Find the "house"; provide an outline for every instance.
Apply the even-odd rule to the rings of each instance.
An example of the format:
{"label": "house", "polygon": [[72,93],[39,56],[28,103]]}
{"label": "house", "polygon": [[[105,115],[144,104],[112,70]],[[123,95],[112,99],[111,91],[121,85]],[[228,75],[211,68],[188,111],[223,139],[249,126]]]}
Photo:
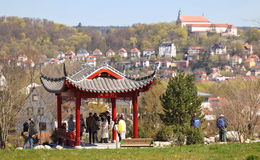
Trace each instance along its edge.
{"label": "house", "polygon": [[118,52],[119,56],[125,58],[127,58],[128,55],[127,52],[124,48],[121,48]]}
{"label": "house", "polygon": [[65,58],[72,60],[75,55],[76,54],[72,51],[67,51],[65,54]]}
{"label": "house", "polygon": [[132,62],[126,61],[124,62],[117,62],[116,64],[117,68],[119,68],[121,70],[131,69],[135,66],[134,65]]}
{"label": "house", "polygon": [[86,49],[79,49],[76,54],[78,57],[85,57],[89,56],[89,54]]}
{"label": "house", "polygon": [[95,49],[93,52],[93,56],[102,56],[103,53],[98,49]]}
{"label": "house", "polygon": [[2,91],[6,88],[7,84],[6,78],[5,77],[2,73],[0,69],[0,91]]}
{"label": "house", "polygon": [[173,61],[172,63],[172,67],[182,68],[186,68],[189,67],[189,61],[187,60],[179,60],[177,61]]}
{"label": "house", "polygon": [[52,58],[46,63],[51,64],[58,64],[63,63],[58,59]]}
{"label": "house", "polygon": [[29,119],[27,118],[31,118],[34,120],[36,128],[39,132],[38,138],[39,138],[41,142],[49,142],[51,141],[50,137],[52,132],[54,128],[55,115],[53,114],[55,109],[53,107],[54,104],[50,103],[55,101],[54,100],[54,96],[50,94],[45,92],[44,88],[41,86],[37,85],[36,87],[32,87],[30,92],[21,110],[16,117],[17,119],[17,130],[21,132],[23,128],[23,123]]}
{"label": "house", "polygon": [[156,69],[166,68],[170,68],[171,66],[171,62],[168,60],[156,60],[154,63]]}
{"label": "house", "polygon": [[231,66],[235,66],[238,65],[242,63],[242,58],[239,56],[235,55],[231,57],[230,60]]}
{"label": "house", "polygon": [[211,48],[211,54],[213,55],[217,55],[226,54],[227,53],[226,46],[222,43],[215,43]]}
{"label": "house", "polygon": [[255,66],[250,69],[251,74],[249,75],[254,76],[260,76],[260,66],[258,65],[259,66]]}
{"label": "house", "polygon": [[141,56],[141,52],[136,48],[133,48],[133,50],[132,48],[128,54],[128,57],[132,58],[133,57],[140,57]]}
{"label": "house", "polygon": [[146,68],[148,68],[150,65],[150,61],[147,59],[141,59],[135,62],[135,67]]}
{"label": "house", "polygon": [[29,58],[25,55],[19,55],[17,58],[17,60],[16,65],[22,67],[28,67],[26,66],[34,67],[35,65],[35,64],[31,59],[27,59]]}
{"label": "house", "polygon": [[159,47],[159,56],[164,57],[176,57],[176,48],[174,44],[175,43],[167,42],[163,42],[165,43],[161,43]]}
{"label": "house", "polygon": [[58,52],[57,57],[56,55],[57,59],[62,59],[66,57],[65,55],[66,54],[62,52]]}
{"label": "house", "polygon": [[86,60],[86,64],[88,64],[90,66],[95,67],[97,62],[96,63],[97,59],[96,56],[93,56],[91,55],[87,57]]}
{"label": "house", "polygon": [[253,54],[253,45],[251,45],[247,43],[243,45],[244,51],[244,53],[249,54]]}
{"label": "house", "polygon": [[185,59],[190,61],[193,60],[199,60],[200,54],[202,54],[204,51],[204,47],[200,46],[193,46],[189,47],[185,55]]}
{"label": "house", "polygon": [[177,73],[175,71],[171,70],[166,70],[165,69],[164,74],[167,78],[175,77]]}
{"label": "house", "polygon": [[28,59],[29,58],[25,55],[19,55],[17,59],[18,62],[26,62]]}
{"label": "house", "polygon": [[200,54],[204,52],[204,47],[200,46],[192,46],[188,48],[187,52],[189,55],[192,54]]}
{"label": "house", "polygon": [[155,51],[151,49],[147,49],[143,51],[143,55],[141,56],[145,57],[150,58],[148,57],[155,56],[156,55]]}
{"label": "house", "polygon": [[106,52],[106,56],[109,57],[115,56],[115,52],[111,49],[110,49]]}
{"label": "house", "polygon": [[227,35],[233,36],[237,36],[237,27],[233,26],[235,25],[227,24],[189,24],[188,26],[187,24],[187,28],[190,34],[191,33],[198,33],[202,32],[213,33],[218,33],[222,35],[223,36],[229,36]]}
{"label": "house", "polygon": [[259,57],[256,55],[253,54],[249,56],[244,62],[244,63],[246,67],[251,68],[257,65],[258,62],[259,64]]}

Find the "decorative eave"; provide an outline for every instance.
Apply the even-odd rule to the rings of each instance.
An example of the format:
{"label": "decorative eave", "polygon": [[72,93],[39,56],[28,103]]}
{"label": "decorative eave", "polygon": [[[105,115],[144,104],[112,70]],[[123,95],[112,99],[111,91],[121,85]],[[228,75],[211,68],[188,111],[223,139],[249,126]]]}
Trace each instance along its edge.
{"label": "decorative eave", "polygon": [[[69,89],[87,93],[116,93],[137,92],[141,92],[146,91],[149,87],[155,80],[155,70],[153,74],[144,77],[138,78],[134,78],[130,76],[126,76],[109,65],[105,65],[98,68],[94,67],[86,66],[86,65],[78,71],[71,75],[67,76],[66,70],[64,65],[64,77],[56,78],[51,78],[47,76],[42,73],[40,78],[42,83],[44,87],[48,92],[57,93],[63,92]],[[110,77],[104,77],[100,75],[105,72]]]}
{"label": "decorative eave", "polygon": [[65,85],[65,81],[66,77],[55,78],[51,78],[45,75],[41,72],[40,79],[41,83],[42,83],[44,88],[49,92],[53,93],[57,93],[65,91],[67,88],[66,83]]}

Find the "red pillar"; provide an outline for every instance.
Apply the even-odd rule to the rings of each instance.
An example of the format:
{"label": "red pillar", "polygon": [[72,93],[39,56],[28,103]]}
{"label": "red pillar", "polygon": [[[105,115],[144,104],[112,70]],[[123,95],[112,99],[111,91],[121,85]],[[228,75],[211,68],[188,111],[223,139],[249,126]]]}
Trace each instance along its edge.
{"label": "red pillar", "polygon": [[[115,98],[111,98],[112,108],[112,121],[115,122],[116,118],[116,113],[117,115],[116,111],[117,113],[116,108],[116,99]],[[116,130],[114,129],[113,128],[113,133],[112,138],[113,136],[112,140],[115,141],[117,136]]]}
{"label": "red pillar", "polygon": [[76,131],[75,142],[75,146],[80,146],[80,113],[81,99],[80,97],[76,97]]}
{"label": "red pillar", "polygon": [[136,95],[132,98],[133,110],[133,138],[138,138],[138,108],[137,95]]}
{"label": "red pillar", "polygon": [[58,128],[61,128],[62,124],[62,107],[61,109],[62,102],[62,98],[60,94],[57,94],[57,122]]}

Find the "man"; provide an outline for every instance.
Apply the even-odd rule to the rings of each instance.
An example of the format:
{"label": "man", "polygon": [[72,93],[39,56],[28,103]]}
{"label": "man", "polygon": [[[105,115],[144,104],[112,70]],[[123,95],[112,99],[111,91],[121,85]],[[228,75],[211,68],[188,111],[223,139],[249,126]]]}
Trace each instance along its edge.
{"label": "man", "polygon": [[69,132],[73,132],[75,130],[75,126],[73,118],[73,115],[71,114],[69,119],[68,122],[68,130]]}
{"label": "man", "polygon": [[93,145],[95,142],[95,134],[97,129],[96,122],[96,121],[91,112],[89,113],[89,117],[86,119],[87,131],[89,134],[89,141],[90,145],[92,140]]}
{"label": "man", "polygon": [[37,131],[35,127],[35,124],[31,118],[29,119],[28,120],[28,121],[23,124],[23,130],[22,134],[24,138],[25,141],[24,142],[23,148],[26,149],[27,147],[28,141],[30,145],[30,149],[34,148],[33,147],[33,139],[37,133]]}
{"label": "man", "polygon": [[217,118],[216,124],[219,130],[219,139],[221,142],[225,142],[227,141],[226,138],[227,126],[227,122],[223,114],[222,113],[218,119]]}

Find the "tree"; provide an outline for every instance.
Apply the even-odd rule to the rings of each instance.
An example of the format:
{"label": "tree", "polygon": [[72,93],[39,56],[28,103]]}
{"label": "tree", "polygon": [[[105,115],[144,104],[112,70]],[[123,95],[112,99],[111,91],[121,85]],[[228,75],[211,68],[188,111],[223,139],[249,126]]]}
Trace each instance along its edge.
{"label": "tree", "polygon": [[[177,142],[182,145],[186,136],[187,138],[187,144],[193,144],[202,142],[202,136],[200,128],[194,128],[196,129],[190,127],[190,122],[194,114],[195,114],[201,117],[201,113],[200,106],[202,102],[201,98],[197,96],[197,89],[194,82],[194,76],[183,73],[178,73],[176,76],[170,79],[166,90],[164,94],[160,98],[164,113],[159,116],[166,126],[173,126],[173,131],[177,136]],[[196,136],[196,140],[192,139]]]}
{"label": "tree", "polygon": [[[235,81],[225,82],[221,84],[214,90],[219,90],[221,87],[222,93],[222,97],[226,99],[221,103],[216,106],[214,111],[218,117],[220,114],[224,114],[228,121],[229,127],[228,125],[229,130],[237,131],[240,136],[247,137],[252,137],[255,133],[260,132],[256,130],[257,123],[259,125],[259,118],[258,114],[260,109],[260,81],[258,80],[244,81],[246,80],[237,80]],[[216,87],[215,85],[211,87]],[[217,94],[220,95],[220,93]]]}
{"label": "tree", "polygon": [[0,94],[0,136],[1,148],[4,148],[7,141],[9,135],[9,131],[13,129],[16,121],[16,115],[18,114],[22,107],[27,97],[22,91],[22,89],[28,81],[26,72],[23,68],[19,68],[15,66],[8,65],[7,67],[3,69],[3,74],[4,76],[6,81],[6,85],[1,89]]}
{"label": "tree", "polygon": [[145,130],[145,137],[154,137],[161,126],[161,121],[159,115],[159,113],[162,113],[162,108],[159,97],[163,94],[166,88],[166,83],[163,81],[159,81],[155,83],[149,91],[143,93],[140,97],[140,107],[139,111],[140,115],[140,122],[143,130]]}
{"label": "tree", "polygon": [[179,73],[176,75],[177,76],[170,79],[167,88],[165,92],[160,98],[163,108],[164,112],[165,113],[160,115],[162,121],[167,125],[178,125],[183,126],[187,124],[189,124],[191,119],[194,114],[200,115],[201,113],[200,106],[202,102],[202,99],[197,96],[197,91],[196,87],[194,83],[194,76],[183,73]]}

